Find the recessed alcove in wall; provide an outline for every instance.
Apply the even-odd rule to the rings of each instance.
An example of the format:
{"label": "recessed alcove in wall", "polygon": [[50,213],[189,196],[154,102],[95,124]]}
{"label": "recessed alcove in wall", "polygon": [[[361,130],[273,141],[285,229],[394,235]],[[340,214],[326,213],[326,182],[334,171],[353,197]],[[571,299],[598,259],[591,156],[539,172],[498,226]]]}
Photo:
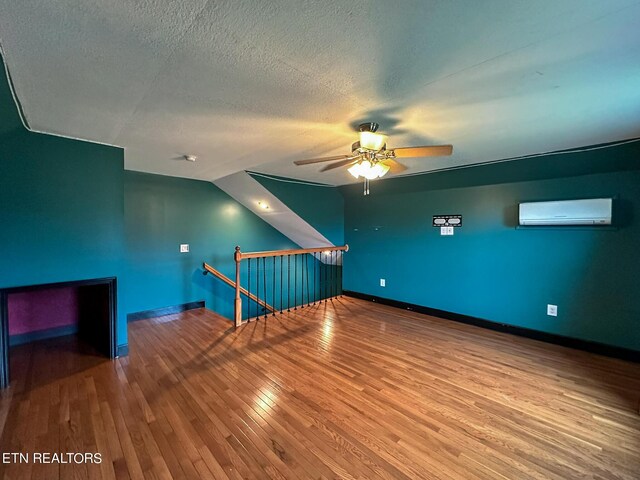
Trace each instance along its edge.
{"label": "recessed alcove in wall", "polygon": [[46,289],[28,290],[9,294],[7,298],[8,308],[8,321],[9,343],[10,347],[44,339],[78,333],[80,314],[80,295],[79,288],[70,286]]}
{"label": "recessed alcove in wall", "polygon": [[98,354],[110,358],[115,357],[116,349],[115,329],[116,315],[116,278],[106,278],[9,288],[0,290],[0,388],[9,386],[11,348],[28,343],[58,337],[74,335]]}

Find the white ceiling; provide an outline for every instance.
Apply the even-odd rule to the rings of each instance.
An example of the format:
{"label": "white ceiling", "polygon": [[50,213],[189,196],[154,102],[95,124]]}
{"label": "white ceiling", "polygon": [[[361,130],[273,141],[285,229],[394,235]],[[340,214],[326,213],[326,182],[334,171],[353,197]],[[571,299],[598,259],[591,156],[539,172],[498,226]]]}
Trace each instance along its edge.
{"label": "white ceiling", "polygon": [[[636,0],[533,0],[436,1],[295,0],[270,2],[255,0],[137,0],[0,0],[0,41],[29,124],[35,130],[124,146],[127,169],[184,177],[213,180],[245,169],[341,185],[354,180],[343,170],[319,174],[319,166],[293,167],[293,159],[348,153],[356,136],[352,128],[363,119],[380,122],[382,131],[390,135],[389,146],[453,143],[453,157],[409,160],[409,173],[640,136],[640,2]],[[196,164],[173,159],[184,153],[200,157]]]}

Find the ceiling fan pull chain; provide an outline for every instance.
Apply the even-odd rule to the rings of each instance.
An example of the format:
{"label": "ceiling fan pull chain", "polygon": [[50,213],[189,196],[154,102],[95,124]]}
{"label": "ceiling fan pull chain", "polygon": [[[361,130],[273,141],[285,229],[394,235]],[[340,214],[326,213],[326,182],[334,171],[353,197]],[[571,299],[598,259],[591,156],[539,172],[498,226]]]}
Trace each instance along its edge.
{"label": "ceiling fan pull chain", "polygon": [[365,178],[364,181],[364,196],[369,195],[369,179]]}

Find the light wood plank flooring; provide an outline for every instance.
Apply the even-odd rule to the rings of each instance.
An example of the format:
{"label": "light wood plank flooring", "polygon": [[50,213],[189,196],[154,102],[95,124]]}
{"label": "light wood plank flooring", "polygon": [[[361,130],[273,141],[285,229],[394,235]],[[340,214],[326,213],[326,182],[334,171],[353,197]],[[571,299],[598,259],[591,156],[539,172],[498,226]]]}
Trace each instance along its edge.
{"label": "light wood plank flooring", "polygon": [[0,394],[1,451],[6,452],[101,452],[103,461],[100,465],[48,464],[0,464],[4,478],[117,478],[304,479],[308,478],[409,479],[636,479],[640,477],[640,365],[615,360],[349,298],[343,298],[246,325],[234,331],[228,321],[204,309],[130,324],[130,356],[110,362],[89,353],[76,354],[73,339],[42,342],[12,350],[13,386]]}

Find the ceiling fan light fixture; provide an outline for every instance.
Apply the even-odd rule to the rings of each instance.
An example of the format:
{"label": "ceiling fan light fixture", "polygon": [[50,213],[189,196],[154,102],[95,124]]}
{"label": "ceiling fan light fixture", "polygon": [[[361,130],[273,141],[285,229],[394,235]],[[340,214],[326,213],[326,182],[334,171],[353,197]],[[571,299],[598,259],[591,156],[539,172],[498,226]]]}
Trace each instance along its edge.
{"label": "ceiling fan light fixture", "polygon": [[364,173],[363,177],[368,180],[373,180],[377,178],[378,178],[378,174],[373,168]]}
{"label": "ceiling fan light fixture", "polygon": [[380,168],[380,172],[378,176],[379,178],[382,177],[387,174],[390,170],[390,166],[383,163],[377,163],[377,167],[378,165]]}
{"label": "ceiling fan light fixture", "polygon": [[377,132],[379,125],[374,122],[366,122],[358,125],[359,141],[353,143],[351,147],[351,154],[293,161],[295,165],[305,165],[326,162],[335,162],[319,170],[323,172],[339,168],[345,168],[355,179],[364,178],[364,195],[369,195],[369,182],[384,176],[392,170],[394,174],[400,173],[407,170],[407,166],[396,160],[398,158],[419,158],[451,155],[453,150],[452,145],[440,145],[387,148],[385,136]]}
{"label": "ceiling fan light fixture", "polygon": [[380,151],[384,147],[385,143],[385,136],[380,134],[369,131],[359,131],[360,141],[360,146],[365,149],[375,151]]}
{"label": "ceiling fan light fixture", "polygon": [[357,179],[361,176],[369,180],[371,180],[382,177],[390,170],[390,167],[382,163],[378,162],[372,164],[369,160],[364,160],[355,164],[348,169],[348,172]]}
{"label": "ceiling fan light fixture", "polygon": [[357,179],[360,177],[361,171],[361,165],[359,162],[348,168],[348,171],[351,175]]}
{"label": "ceiling fan light fixture", "polygon": [[380,177],[385,174],[384,173],[384,169],[383,167],[380,163],[376,163],[372,165],[364,173],[364,177],[369,180],[373,180]]}
{"label": "ceiling fan light fixture", "polygon": [[361,160],[347,170],[357,179],[361,176],[366,177],[372,166],[371,162],[367,160]]}

